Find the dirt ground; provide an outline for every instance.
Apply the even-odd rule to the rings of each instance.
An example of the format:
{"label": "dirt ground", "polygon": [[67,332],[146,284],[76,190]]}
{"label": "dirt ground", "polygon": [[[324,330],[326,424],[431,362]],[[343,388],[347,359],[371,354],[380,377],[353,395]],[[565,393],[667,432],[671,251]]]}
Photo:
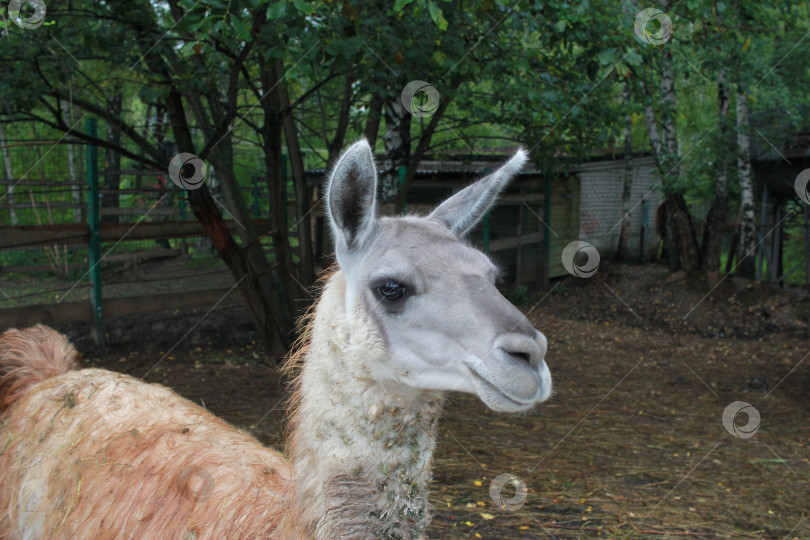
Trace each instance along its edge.
{"label": "dirt ground", "polygon": [[[450,395],[440,430],[431,496],[436,511],[429,537],[507,539],[536,538],[810,538],[810,363],[806,321],[810,306],[806,293],[771,291],[734,278],[715,286],[698,277],[671,275],[661,266],[604,265],[593,279],[563,278],[529,294],[523,309],[550,341],[547,359],[555,384],[554,398],[528,414],[513,416],[490,412],[476,397]],[[155,368],[155,363],[203,316],[200,312],[116,321],[111,327],[118,345],[104,352],[91,350],[83,324],[63,328],[85,352],[86,364],[142,376],[151,369],[147,381],[165,384],[269,444],[279,446],[284,435],[283,384],[259,347],[244,309],[232,308],[212,312]],[[753,405],[762,417],[758,432],[751,438],[735,437],[725,429],[722,419],[724,409],[735,400]],[[488,495],[492,479],[504,473],[516,476],[529,489],[525,504],[515,511],[501,510]],[[737,425],[745,425],[745,415],[737,416]]]}

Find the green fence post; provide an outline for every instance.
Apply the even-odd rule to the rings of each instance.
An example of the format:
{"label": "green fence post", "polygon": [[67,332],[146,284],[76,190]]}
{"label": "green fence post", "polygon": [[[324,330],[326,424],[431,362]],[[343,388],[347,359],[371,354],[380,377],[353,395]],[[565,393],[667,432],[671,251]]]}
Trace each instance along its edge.
{"label": "green fence post", "polygon": [[[398,170],[399,178],[398,180],[399,190],[401,190],[404,183],[405,178],[407,171],[407,166],[401,165]],[[407,198],[403,203],[402,216],[406,215],[407,211]]]}
{"label": "green fence post", "polygon": [[[98,156],[98,147],[89,143],[86,147],[86,169],[88,220],[89,234],[89,274],[91,282],[91,303],[93,314],[93,333],[96,344],[101,347],[105,347],[103,320],[102,278],[100,264],[100,231]],[[87,118],[85,122],[85,130],[87,135],[95,138],[97,134],[97,118]]]}

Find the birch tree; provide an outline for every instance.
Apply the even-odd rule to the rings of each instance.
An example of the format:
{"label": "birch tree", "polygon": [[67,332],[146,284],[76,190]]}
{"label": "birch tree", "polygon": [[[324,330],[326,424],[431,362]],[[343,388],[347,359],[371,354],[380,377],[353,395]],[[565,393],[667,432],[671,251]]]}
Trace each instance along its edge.
{"label": "birch tree", "polygon": [[756,217],[751,172],[751,158],[749,132],[748,103],[748,98],[743,90],[738,89],[736,97],[736,121],[738,150],[737,155],[737,170],[739,182],[741,203],[740,218],[740,242],[738,250],[738,274],[751,278],[755,277],[756,260],[755,253],[757,241],[756,236]]}
{"label": "birch tree", "polygon": [[691,218],[679,183],[681,162],[674,115],[676,102],[675,95],[675,78],[672,61],[671,53],[662,48],[660,52],[658,73],[659,81],[657,107],[660,111],[657,116],[653,104],[657,99],[651,92],[647,96],[648,101],[644,111],[644,117],[651,146],[655,157],[664,196],[663,228],[665,245],[667,249],[669,271],[674,271],[678,269],[691,270],[697,269],[700,263],[698,246]]}

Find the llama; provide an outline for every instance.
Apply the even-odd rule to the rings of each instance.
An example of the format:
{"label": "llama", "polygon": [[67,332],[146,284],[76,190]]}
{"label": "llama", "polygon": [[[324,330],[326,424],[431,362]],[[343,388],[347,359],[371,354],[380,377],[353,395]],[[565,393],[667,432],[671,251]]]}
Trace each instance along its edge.
{"label": "llama", "polygon": [[8,331],[0,337],[0,537],[7,539],[72,538],[280,538],[423,538],[431,517],[427,492],[438,421],[445,393],[458,390],[475,394],[492,410],[508,412],[526,411],[551,395],[551,378],[544,360],[547,340],[494,287],[497,269],[484,254],[465,243],[463,236],[477,223],[527,158],[522,150],[498,170],[449,198],[427,217],[376,217],[377,177],[371,149],[364,139],[350,147],[335,165],[326,190],[326,208],[335,242],[338,269],[327,279],[299,347],[285,367],[295,373],[286,458],[165,387],[101,369],[75,370],[76,352],[63,336],[44,326]]}

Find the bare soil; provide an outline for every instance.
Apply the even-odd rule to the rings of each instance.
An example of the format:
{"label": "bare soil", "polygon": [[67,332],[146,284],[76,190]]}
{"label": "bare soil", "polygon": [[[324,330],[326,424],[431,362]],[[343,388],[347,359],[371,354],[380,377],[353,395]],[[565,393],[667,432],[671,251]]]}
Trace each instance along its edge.
{"label": "bare soil", "polygon": [[[736,278],[712,285],[699,276],[670,275],[660,266],[604,265],[592,279],[565,278],[530,293],[524,308],[535,325],[547,335],[550,346],[547,358],[555,383],[555,396],[531,413],[514,416],[491,412],[474,396],[450,395],[441,427],[431,491],[435,512],[430,538],[706,538],[810,538],[810,364],[806,322],[809,305],[806,293],[769,290]],[[133,318],[109,323],[113,349],[94,351],[86,338],[86,325],[76,324],[63,328],[86,353],[86,363],[136,375],[168,386],[256,436],[262,443],[281,447],[284,427],[283,384],[258,342],[242,307],[213,311],[199,323],[204,312]],[[753,405],[762,417],[757,433],[749,439],[732,436],[722,422],[723,409],[736,400]],[[510,512],[495,505],[488,492],[493,479],[503,473],[515,475],[529,490],[521,508]],[[737,424],[745,425],[746,415],[738,415]],[[507,500],[515,491],[507,487],[504,492]]]}

